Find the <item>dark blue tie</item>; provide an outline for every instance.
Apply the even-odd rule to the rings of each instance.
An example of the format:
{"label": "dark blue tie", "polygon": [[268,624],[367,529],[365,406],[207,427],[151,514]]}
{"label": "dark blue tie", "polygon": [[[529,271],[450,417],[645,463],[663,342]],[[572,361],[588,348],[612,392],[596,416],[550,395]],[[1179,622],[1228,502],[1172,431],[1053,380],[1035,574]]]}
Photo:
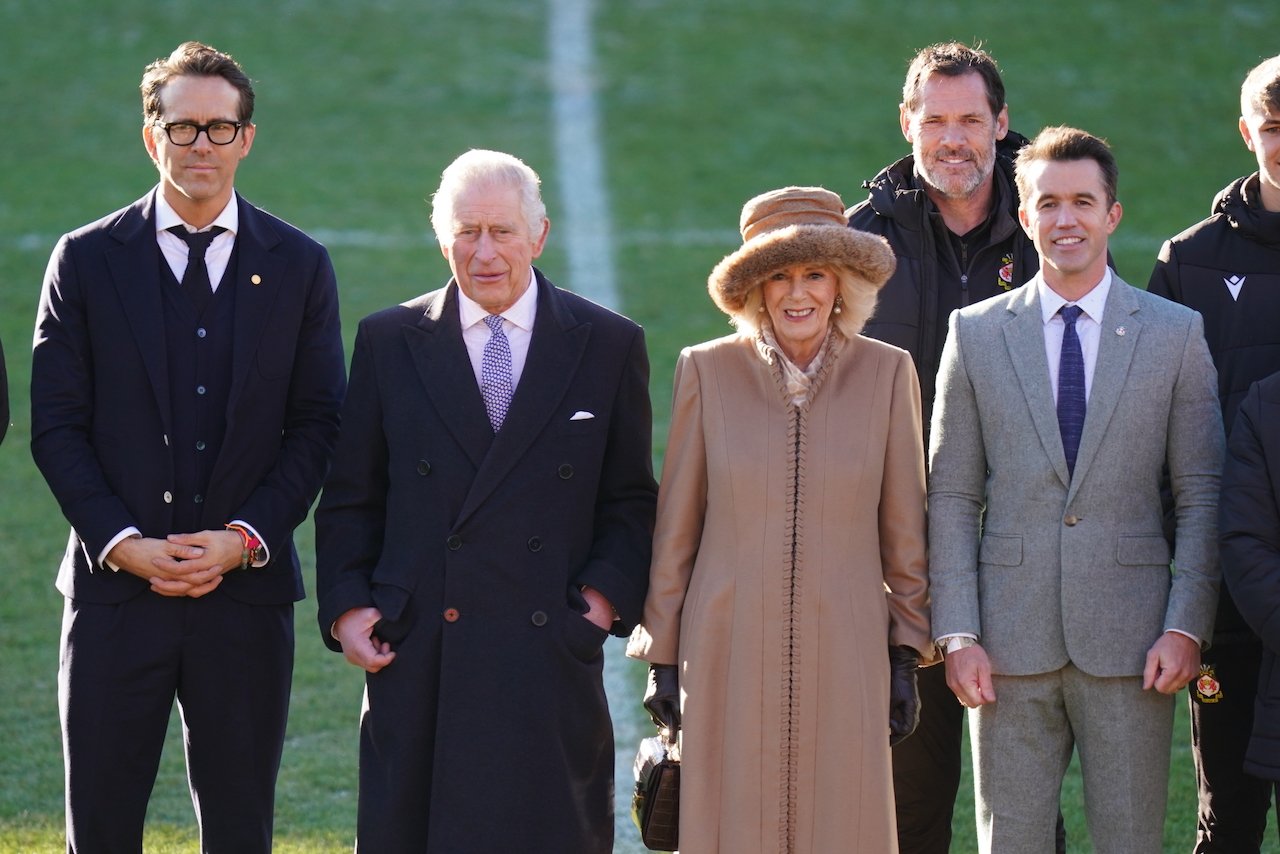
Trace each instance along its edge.
{"label": "dark blue tie", "polygon": [[198,312],[202,312],[212,296],[212,287],[205,257],[208,248],[214,238],[227,229],[216,226],[205,232],[191,232],[180,224],[167,229],[188,244],[188,261],[181,283],[182,289],[194,303]]}
{"label": "dark blue tie", "polygon": [[1064,305],[1060,310],[1064,325],[1058,380],[1057,412],[1061,437],[1069,473],[1073,475],[1086,412],[1085,372],[1082,351],[1076,328],[1076,323],[1083,311],[1079,306]]}

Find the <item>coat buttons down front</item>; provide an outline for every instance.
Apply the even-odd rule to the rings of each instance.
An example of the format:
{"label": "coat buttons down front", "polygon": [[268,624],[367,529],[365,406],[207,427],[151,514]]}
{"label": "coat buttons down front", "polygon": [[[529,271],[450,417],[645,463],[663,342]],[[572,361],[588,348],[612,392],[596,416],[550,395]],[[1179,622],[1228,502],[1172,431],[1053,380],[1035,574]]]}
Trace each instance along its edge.
{"label": "coat buttons down front", "polygon": [[531,618],[531,623],[536,627],[542,627],[546,625],[549,619],[547,614],[543,611],[539,610],[532,613]]}
{"label": "coat buttons down front", "polygon": [[202,395],[206,394],[207,388],[203,385],[199,385],[195,388],[198,395]]}
{"label": "coat buttons down front", "polygon": [[197,441],[195,447],[197,451],[202,451],[206,449],[206,443],[202,441]]}
{"label": "coat buttons down front", "polygon": [[431,470],[431,466],[429,462],[425,460],[418,460],[416,469],[418,474],[422,476],[430,475]]}
{"label": "coat buttons down front", "polygon": [[1072,527],[1076,525],[1081,521],[1080,517],[1073,515],[1067,515],[1064,519],[1064,524],[1069,527]]}
{"label": "coat buttons down front", "polygon": [[164,503],[168,504],[172,503],[173,497],[171,491],[165,491],[163,494],[163,499]]}
{"label": "coat buttons down front", "polygon": [[461,548],[462,544],[462,538],[455,534],[448,537],[446,541],[446,544],[449,550],[453,550],[455,551]]}
{"label": "coat buttons down front", "polygon": [[559,465],[558,474],[561,479],[569,479],[573,476],[574,472],[573,466],[567,463]]}
{"label": "coat buttons down front", "polygon": [[206,337],[207,333],[206,329],[202,328],[198,328],[196,332],[197,336],[202,339]]}
{"label": "coat buttons down front", "polygon": [[443,613],[443,617],[445,621],[450,623],[457,622],[460,617],[459,611],[455,608],[446,608]]}
{"label": "coat buttons down front", "polygon": [[534,536],[529,539],[527,545],[530,552],[539,552],[542,547],[542,542],[539,537]]}
{"label": "coat buttons down front", "polygon": [[203,503],[204,499],[202,495],[198,494],[194,496],[194,503],[199,504]]}

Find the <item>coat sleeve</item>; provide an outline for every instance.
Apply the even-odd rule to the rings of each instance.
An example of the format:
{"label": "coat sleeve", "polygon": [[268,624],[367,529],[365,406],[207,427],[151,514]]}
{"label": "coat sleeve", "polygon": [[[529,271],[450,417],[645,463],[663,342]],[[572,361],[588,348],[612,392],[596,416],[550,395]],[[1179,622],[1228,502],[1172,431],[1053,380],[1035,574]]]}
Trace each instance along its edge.
{"label": "coat sleeve", "polygon": [[677,664],[682,609],[700,546],[707,505],[707,458],[702,419],[701,388],[697,364],[687,348],[679,358],[675,372],[672,413],[659,497],[648,592],[641,623],[634,631],[628,646],[628,655],[657,664]]}
{"label": "coat sleeve", "polygon": [[338,617],[350,609],[373,605],[370,578],[382,551],[389,488],[387,443],[382,426],[382,409],[370,330],[363,323],[356,334],[348,393],[343,407],[341,432],[331,468],[315,516],[318,618],[322,639],[333,650],[341,649],[329,630]]}
{"label": "coat sleeve", "polygon": [[1203,333],[1203,320],[1195,313],[1189,324],[1170,409],[1167,437],[1167,461],[1175,511],[1175,545],[1173,578],[1164,623],[1165,630],[1176,629],[1207,642],[1211,638],[1220,578],[1217,524],[1219,494],[1225,442],[1214,367]]}
{"label": "coat sleeve", "polygon": [[[250,523],[266,541],[269,549],[289,542],[295,528],[303,522],[324,481],[339,433],[340,413],[347,385],[335,273],[327,252],[318,246],[307,288],[303,318],[297,336],[278,453],[270,469],[253,488],[232,517]],[[282,551],[271,554],[274,560]]]}
{"label": "coat sleeve", "polygon": [[1160,250],[1147,287],[1148,292],[1158,295],[1177,302],[1182,302],[1182,296],[1179,275],[1179,267],[1176,257],[1176,251],[1174,245],[1171,241],[1165,241]]}
{"label": "coat sleeve", "polygon": [[1280,511],[1264,434],[1268,423],[1263,419],[1259,384],[1255,383],[1243,401],[1233,425],[1227,448],[1220,502],[1220,536],[1223,576],[1243,616],[1273,654],[1280,652]]}
{"label": "coat sleeve", "polygon": [[31,406],[32,419],[31,450],[34,459],[67,520],[86,544],[88,553],[96,558],[118,533],[139,524],[112,487],[99,460],[91,438],[94,415],[94,351],[91,339],[85,285],[77,271],[75,243],[65,235],[55,248],[46,271],[37,312],[32,357]]}
{"label": "coat sleeve", "polygon": [[953,312],[937,378],[937,396],[931,424],[928,501],[929,509],[929,576],[931,591],[931,629],[935,638],[957,633],[969,633],[981,637],[978,577],[978,558],[982,518],[984,510],[987,463],[976,396],[966,367],[963,351],[963,324],[958,312]]}
{"label": "coat sleeve", "polygon": [[595,508],[593,540],[589,560],[575,578],[576,584],[592,586],[609,599],[619,617],[612,630],[621,636],[629,633],[639,620],[647,588],[657,489],[652,470],[652,409],[648,391],[649,365],[643,332],[637,327],[625,358],[610,418],[610,430],[601,468]]}
{"label": "coat sleeve", "polygon": [[897,361],[890,404],[889,428],[879,506],[879,532],[881,556],[890,620],[888,641],[890,645],[905,645],[915,649],[924,663],[932,660],[934,648],[929,630],[925,505],[925,477],[919,380],[909,355],[904,352]]}

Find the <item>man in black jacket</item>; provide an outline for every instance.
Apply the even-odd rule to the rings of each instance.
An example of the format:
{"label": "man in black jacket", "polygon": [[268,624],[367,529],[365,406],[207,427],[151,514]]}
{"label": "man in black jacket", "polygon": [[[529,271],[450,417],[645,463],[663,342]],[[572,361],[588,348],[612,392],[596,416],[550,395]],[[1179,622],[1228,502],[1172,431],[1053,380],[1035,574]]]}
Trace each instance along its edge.
{"label": "man in black jacket", "polygon": [[[863,333],[910,351],[921,379],[924,424],[927,432],[934,399],[934,380],[947,330],[947,319],[953,310],[1022,285],[1036,273],[1040,258],[1017,218],[1018,199],[1013,177],[1013,157],[1027,139],[1009,130],[1004,84],[994,59],[984,51],[954,42],[927,46],[916,55],[907,72],[900,109],[900,126],[913,151],[865,183],[869,198],[849,210],[849,226],[885,236],[897,256],[897,270],[880,293],[876,311]],[[916,733],[892,749],[899,839],[901,854],[946,854],[950,845],[952,813],[960,779],[963,710],[947,687],[942,666],[918,671],[922,717]]]}
{"label": "man in black jacket", "polygon": [[[1204,316],[1205,334],[1219,374],[1219,394],[1226,429],[1230,432],[1242,399],[1253,383],[1280,369],[1280,59],[1278,55],[1253,68],[1242,85],[1239,128],[1246,146],[1256,155],[1258,172],[1233,181],[1214,198],[1210,216],[1163,244],[1147,289],[1198,310]],[[1202,654],[1201,676],[1190,688],[1193,748],[1199,797],[1196,854],[1259,852],[1271,803],[1272,784],[1245,772],[1243,765],[1254,716],[1253,702],[1263,650],[1262,645],[1237,608],[1241,591],[1231,589],[1236,573],[1228,565],[1229,551],[1222,555],[1224,579],[1211,647]]]}

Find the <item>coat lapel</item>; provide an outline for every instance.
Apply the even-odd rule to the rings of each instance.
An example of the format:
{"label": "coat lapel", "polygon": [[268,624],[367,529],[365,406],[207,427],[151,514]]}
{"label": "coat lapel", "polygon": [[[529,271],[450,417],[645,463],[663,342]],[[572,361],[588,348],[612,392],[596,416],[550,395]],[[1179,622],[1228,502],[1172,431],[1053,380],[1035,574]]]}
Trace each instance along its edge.
{"label": "coat lapel", "polygon": [[452,280],[445,289],[430,296],[418,325],[404,327],[404,337],[420,379],[439,416],[458,443],[478,470],[489,453],[493,435],[462,335],[456,292],[458,286]]}
{"label": "coat lapel", "polygon": [[1090,464],[1097,453],[1120,400],[1141,331],[1141,321],[1135,316],[1139,306],[1129,285],[1114,275],[1102,317],[1098,351],[1076,465],[1076,483],[1082,482]]}
{"label": "coat lapel", "polygon": [[[500,484],[544,429],[565,396],[574,377],[590,336],[591,324],[578,322],[557,294],[555,288],[537,272],[538,307],[526,362],[505,421],[495,436],[462,507],[456,524],[462,525]],[[474,388],[473,374],[468,365],[467,376]]]}
{"label": "coat lapel", "polygon": [[1009,307],[1014,316],[1004,325],[1005,339],[1022,394],[1028,406],[1042,446],[1064,485],[1069,485],[1071,479],[1067,469],[1048,368],[1042,316],[1037,287],[1029,286],[1019,289]]}
{"label": "coat lapel", "polygon": [[235,280],[230,279],[231,269],[218,288],[231,286],[235,291],[234,348],[231,383],[226,412],[228,433],[235,427],[237,408],[264,335],[269,333],[268,320],[272,315],[272,309],[285,284],[285,260],[273,253],[280,240],[274,228],[261,217],[253,206],[236,196],[239,212],[239,231],[236,236],[237,261],[234,271]]}
{"label": "coat lapel", "polygon": [[166,436],[172,431],[164,315],[159,268],[162,261],[154,230],[154,191],[127,210],[111,228],[110,235],[120,244],[106,251],[106,260],[135,344],[140,351],[156,401]]}

